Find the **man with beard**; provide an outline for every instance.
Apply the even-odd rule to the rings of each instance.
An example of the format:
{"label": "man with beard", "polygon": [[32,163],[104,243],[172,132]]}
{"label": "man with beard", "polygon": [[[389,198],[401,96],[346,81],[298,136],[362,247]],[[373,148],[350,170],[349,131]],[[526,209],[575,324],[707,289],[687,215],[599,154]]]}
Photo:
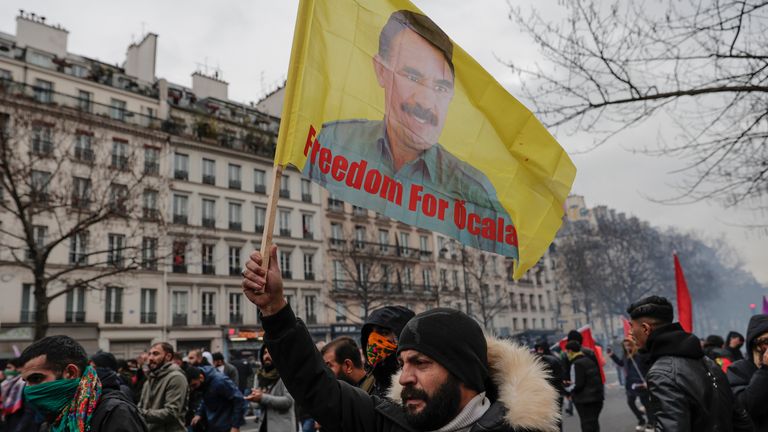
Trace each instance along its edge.
{"label": "man with beard", "polygon": [[760,314],[751,317],[747,331],[747,357],[734,363],[728,370],[727,376],[734,394],[737,399],[747,411],[753,422],[756,432],[768,432],[768,386],[768,315]]}
{"label": "man with beard", "polygon": [[337,378],[342,380],[354,386],[360,386],[366,377],[359,348],[352,338],[344,336],[335,339],[321,349],[321,354],[325,363]]}
{"label": "man with beard", "polygon": [[276,246],[272,246],[268,273],[261,268],[262,255],[255,251],[247,262],[244,274],[243,289],[249,300],[258,306],[265,331],[264,339],[289,392],[326,430],[354,432],[447,431],[557,431],[557,393],[547,382],[547,374],[542,366],[528,350],[510,342],[486,338],[477,322],[462,312],[444,308],[433,309],[411,318],[400,335],[396,355],[402,368],[390,393],[391,399],[371,395],[336,378],[324,364],[305,325],[296,317],[285,299]]}
{"label": "man with beard", "polygon": [[397,340],[406,323],[415,315],[413,311],[402,306],[386,306],[371,312],[365,322],[361,330],[361,344],[365,357],[368,374],[363,382],[359,386],[368,393],[384,397],[392,384],[392,377],[399,369],[397,357],[395,353],[397,349]]}
{"label": "man with beard", "polygon": [[147,381],[144,386],[139,404],[140,411],[148,425],[151,432],[184,432],[187,405],[188,401],[188,385],[186,377],[180,368],[173,363],[174,353],[173,347],[167,342],[153,344],[149,351],[148,356],[149,373]]}
{"label": "man with beard", "polygon": [[262,346],[261,355],[262,366],[270,376],[261,375],[257,387],[244,399],[261,404],[262,411],[262,420],[259,432],[292,431],[297,429],[293,397],[289,394],[284,384],[273,365],[272,359],[266,346]]}
{"label": "man with beard", "polygon": [[684,331],[679,322],[673,322],[673,306],[665,297],[651,296],[634,303],[628,307],[627,312],[631,319],[631,332],[639,349],[647,351],[650,355],[650,367],[646,377],[650,398],[649,408],[656,419],[655,430],[683,432],[752,431],[752,426],[746,412],[736,402],[721,368],[705,354],[697,337]]}

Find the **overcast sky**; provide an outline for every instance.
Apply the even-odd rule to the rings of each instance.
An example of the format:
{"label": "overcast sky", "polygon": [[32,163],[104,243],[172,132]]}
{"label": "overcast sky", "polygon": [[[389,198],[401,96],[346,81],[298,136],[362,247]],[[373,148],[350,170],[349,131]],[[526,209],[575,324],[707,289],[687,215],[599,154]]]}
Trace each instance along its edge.
{"label": "overcast sky", "polygon": [[[146,1],[116,2],[106,1],[4,0],[0,5],[0,31],[13,34],[19,8],[45,16],[50,23],[63,25],[69,32],[68,51],[114,64],[124,62],[127,45],[148,31],[159,34],[159,43],[156,76],[191,87],[190,73],[206,65],[211,73],[217,67],[229,83],[229,98],[243,102],[255,101],[281,83],[286,75],[298,0],[264,1]],[[745,265],[763,284],[768,284],[768,236],[763,232],[741,228],[739,224],[756,222],[755,214],[706,203],[681,206],[660,205],[649,201],[646,197],[664,198],[675,194],[670,186],[680,178],[670,172],[683,166],[683,161],[634,154],[629,149],[642,147],[657,139],[659,131],[650,124],[620,136],[615,140],[591,152],[572,156],[578,171],[573,193],[584,195],[589,206],[603,204],[648,221],[655,226],[693,230],[710,237],[724,236],[744,260]],[[415,4],[425,12],[514,95],[518,94],[518,79],[497,59],[512,59],[524,65],[543,61],[536,49],[508,18],[507,0],[487,0],[472,2],[460,0],[414,0]],[[570,154],[590,145],[589,137],[574,137],[553,132],[561,144]],[[546,6],[549,17],[562,16],[562,8],[552,1],[543,6],[536,2],[539,9]],[[526,0],[513,2],[526,9],[535,2]]]}

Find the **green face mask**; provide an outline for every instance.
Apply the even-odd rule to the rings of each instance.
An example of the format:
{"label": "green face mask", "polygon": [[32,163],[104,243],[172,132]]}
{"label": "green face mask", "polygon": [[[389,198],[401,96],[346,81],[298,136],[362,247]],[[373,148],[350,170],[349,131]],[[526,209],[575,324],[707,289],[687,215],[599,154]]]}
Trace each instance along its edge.
{"label": "green face mask", "polygon": [[18,370],[12,369],[6,369],[3,371],[4,375],[8,378],[11,378],[19,375],[20,374]]}
{"label": "green face mask", "polygon": [[62,411],[72,400],[76,393],[80,379],[60,379],[35,385],[28,385],[24,387],[24,394],[25,400],[31,404],[34,408],[43,413],[49,415],[55,415]]}

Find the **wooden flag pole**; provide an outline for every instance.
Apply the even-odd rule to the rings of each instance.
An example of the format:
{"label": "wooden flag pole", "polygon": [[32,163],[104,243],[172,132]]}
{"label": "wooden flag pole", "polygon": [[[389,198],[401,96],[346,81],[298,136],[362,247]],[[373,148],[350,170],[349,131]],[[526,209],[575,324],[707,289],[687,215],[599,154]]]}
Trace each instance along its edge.
{"label": "wooden flag pole", "polygon": [[268,269],[271,256],[270,250],[272,243],[272,238],[274,230],[274,222],[278,198],[279,198],[279,190],[283,167],[282,165],[278,165],[276,164],[273,169],[272,186],[266,211],[266,218],[264,228],[262,235],[261,251],[262,257],[262,267],[266,272]]}

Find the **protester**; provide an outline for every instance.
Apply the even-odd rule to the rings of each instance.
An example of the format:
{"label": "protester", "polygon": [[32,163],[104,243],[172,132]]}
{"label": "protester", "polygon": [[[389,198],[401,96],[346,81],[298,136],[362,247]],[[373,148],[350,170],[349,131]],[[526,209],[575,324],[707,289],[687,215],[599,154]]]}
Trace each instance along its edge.
{"label": "protester", "polygon": [[[198,408],[191,422],[191,426],[196,426],[204,417],[207,421],[206,432],[236,432],[245,422],[246,404],[242,394],[231,380],[209,365],[205,365],[198,367],[191,366],[185,371],[191,390],[201,389],[203,395],[202,402]],[[295,428],[288,431],[293,432]]]}
{"label": "protester", "polygon": [[184,361],[182,353],[178,352],[174,352],[173,358],[172,361],[176,366],[183,370],[186,366],[186,362]]}
{"label": "protester", "polygon": [[[140,397],[143,386],[146,379],[146,375],[143,369],[139,364],[138,359],[126,359],[127,371],[132,375],[131,383],[129,384],[136,398]],[[128,384],[127,380],[125,379],[123,380]]]}
{"label": "protester", "polygon": [[[558,402],[558,412],[562,410],[563,399],[565,392],[562,373],[563,369],[562,363],[558,357],[552,354],[546,341],[540,341],[535,344],[534,347],[537,357],[542,361],[548,374],[547,382],[557,391],[558,395],[557,404]],[[562,426],[561,422],[558,422],[559,429],[562,430]]]}
{"label": "protester", "polygon": [[366,377],[366,372],[364,368],[360,350],[352,337],[342,336],[332,341],[323,347],[320,352],[326,365],[333,373],[336,377],[354,386],[360,387]]}
{"label": "protester", "polygon": [[745,342],[745,339],[743,335],[735,331],[728,332],[726,339],[726,344],[725,348],[729,355],[730,361],[735,362],[744,359],[741,349]]}
{"label": "protester", "polygon": [[161,342],[151,346],[148,355],[148,363],[150,371],[142,393],[139,405],[140,412],[147,423],[150,431],[155,432],[184,432],[188,397],[188,383],[185,375],[179,367],[173,362],[174,356],[174,349],[168,342]]}
{"label": "protester", "polygon": [[746,412],[735,401],[732,393],[727,389],[728,382],[721,368],[705,355],[696,336],[685,332],[679,322],[673,323],[673,307],[665,297],[651,296],[640,300],[629,306],[627,311],[631,318],[631,331],[638,347],[649,352],[651,365],[646,378],[652,401],[649,407],[656,418],[655,430],[672,431],[752,431],[752,426]]}
{"label": "protester", "polygon": [[[565,350],[563,350],[560,355],[562,366],[563,364],[563,380],[567,382],[570,378],[570,361]],[[581,345],[583,342],[583,336],[578,330],[574,329],[568,332],[566,342],[575,341]],[[593,350],[582,346],[581,351],[584,356],[593,360],[595,364],[599,364],[597,357]],[[567,415],[572,416],[573,414],[573,401],[569,395],[566,400],[566,404],[565,411]]]}
{"label": "protester", "polygon": [[220,352],[212,353],[213,365],[218,371],[226,376],[239,388],[239,375],[237,369],[231,364],[225,361],[223,353]]}
{"label": "protester", "polygon": [[237,370],[238,381],[236,384],[243,394],[244,394],[253,386],[249,386],[249,381],[252,383],[255,368],[253,367],[251,363],[248,359],[242,358],[232,363]]}
{"label": "protester", "polygon": [[211,365],[211,363],[204,354],[202,350],[192,350],[188,352],[187,357],[188,364],[192,366]]}
{"label": "protester", "polygon": [[734,363],[728,370],[727,376],[736,398],[748,412],[753,422],[756,432],[768,432],[768,315],[753,315],[749,323],[747,333],[747,357]]}
{"label": "protester", "polygon": [[[631,410],[638,420],[636,431],[646,431],[653,432],[655,421],[653,414],[648,408],[650,402],[650,398],[645,377],[650,366],[650,359],[648,354],[639,352],[633,339],[627,338],[622,343],[623,356],[621,359],[609,349],[607,353],[617,366],[622,368],[621,372],[625,377],[625,388],[627,399],[627,403]],[[645,411],[645,415],[636,403],[639,398]],[[646,414],[648,418],[646,422]]]}
{"label": "protester", "polygon": [[117,372],[118,366],[117,361],[113,354],[108,352],[100,351],[91,357],[89,364],[95,368],[99,377],[103,383],[107,381],[111,382],[116,381],[118,387],[129,399],[135,403],[136,397],[131,388],[120,376]]}
{"label": "protester", "polygon": [[570,394],[579,416],[582,432],[599,432],[600,428],[599,421],[599,416],[603,406],[604,396],[604,388],[599,368],[597,363],[585,356],[582,352],[582,347],[578,341],[572,340],[566,344],[566,353],[570,362],[570,373],[565,390]]}
{"label": "protester", "polygon": [[[283,382],[278,376],[276,381],[272,382],[270,386],[263,386],[261,380],[258,387],[254,388],[249,395],[245,397],[246,400],[259,403],[261,406],[263,416],[259,432],[270,432],[295,431],[297,427],[297,422],[295,414],[294,400],[287,390]],[[266,346],[262,346],[262,367],[268,366],[273,367],[272,359]],[[276,373],[278,369],[273,369]]]}
{"label": "protester", "polygon": [[721,367],[724,372],[727,372],[728,367],[733,363],[729,351],[725,349],[725,341],[721,336],[715,335],[710,335],[704,340],[703,349],[705,355]]}
{"label": "protester", "polygon": [[460,311],[443,308],[432,309],[411,319],[400,334],[396,355],[403,366],[390,393],[392,400],[366,394],[363,390],[336,379],[324,364],[305,325],[297,319],[284,297],[276,246],[271,247],[269,278],[261,267],[262,258],[260,252],[253,252],[244,271],[243,289],[248,299],[259,307],[265,334],[265,341],[288,390],[326,430],[382,432],[444,430],[465,431],[474,427],[487,431],[553,431],[557,429],[557,392],[547,384],[545,369],[528,350],[512,343],[485,337],[477,322]]}
{"label": "protester", "polygon": [[392,377],[398,370],[398,361],[395,353],[397,349],[397,339],[406,323],[415,315],[413,311],[402,306],[387,306],[371,312],[365,322],[361,330],[361,345],[365,356],[368,375],[360,387],[369,394],[373,394],[384,397],[392,384]]}
{"label": "protester", "polygon": [[19,359],[12,359],[6,363],[6,367],[3,372],[5,378],[0,385],[0,399],[2,402],[2,421],[0,429],[5,432],[18,432],[35,431],[39,429],[40,423],[35,418],[35,412],[31,407],[29,403],[24,403],[23,393],[26,383],[21,376]]}
{"label": "protester", "polygon": [[[202,389],[194,389],[190,387],[189,391],[188,404],[185,421],[185,424],[190,427],[191,432],[206,431],[207,417],[201,417],[193,427],[191,423],[203,400],[203,393]],[[202,350],[190,350],[187,355],[188,368],[185,371],[191,366],[199,367],[204,366],[210,366],[207,359],[202,354]]]}
{"label": "protester", "polygon": [[133,402],[126,397],[120,390],[116,379],[112,382],[102,381],[93,367],[89,365],[85,351],[82,346],[68,336],[49,336],[35,342],[26,348],[19,359],[22,366],[22,376],[27,384],[24,390],[25,402],[30,404],[40,413],[45,416],[48,430],[53,431],[130,432],[147,431],[147,427]]}

